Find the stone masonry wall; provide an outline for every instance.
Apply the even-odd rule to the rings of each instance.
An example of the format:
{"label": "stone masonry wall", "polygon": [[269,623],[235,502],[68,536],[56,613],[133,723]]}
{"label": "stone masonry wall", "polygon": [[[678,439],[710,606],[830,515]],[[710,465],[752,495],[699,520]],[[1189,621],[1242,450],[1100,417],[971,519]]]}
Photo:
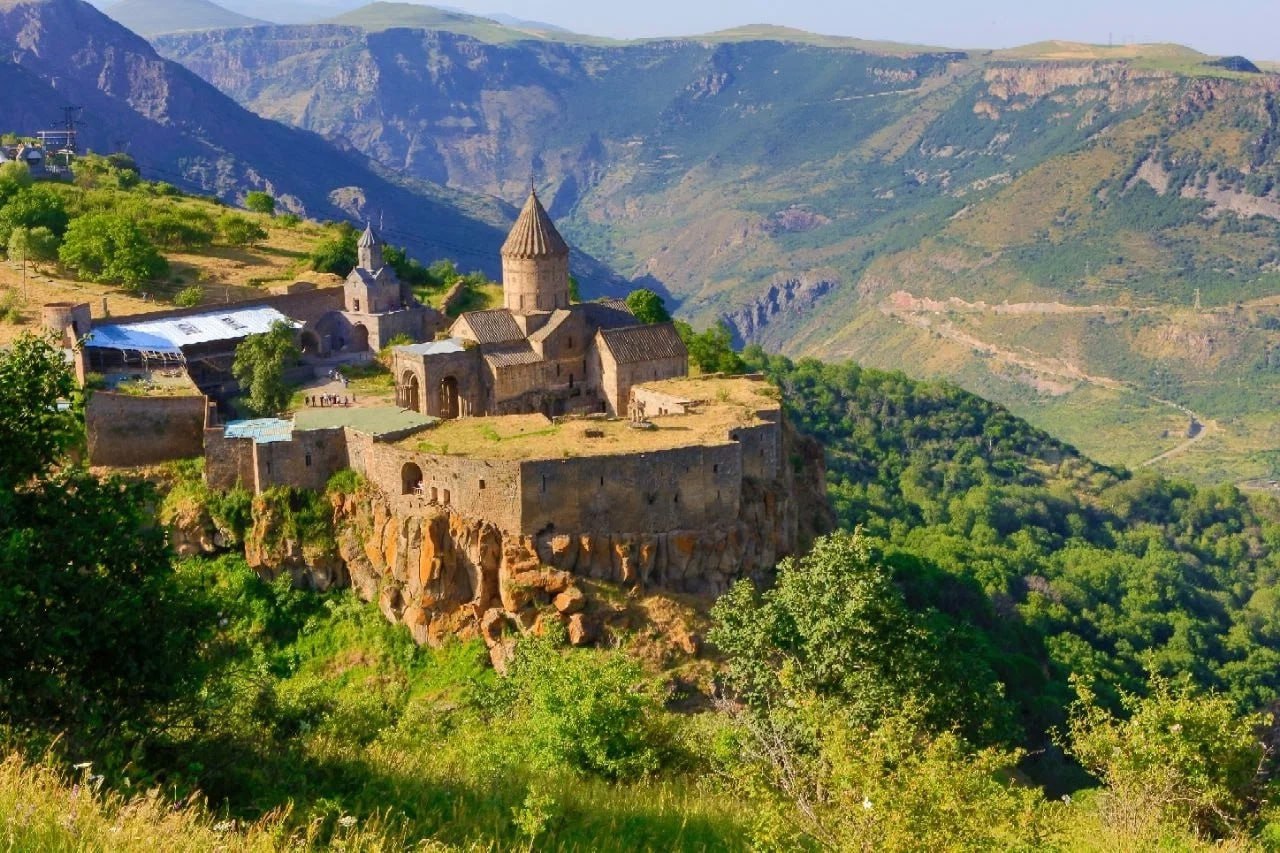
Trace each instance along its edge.
{"label": "stone masonry wall", "polygon": [[[240,309],[254,307],[272,307],[289,317],[308,323],[313,323],[328,312],[339,310],[343,307],[343,287],[327,287],[287,294],[280,294],[227,304],[227,308]],[[125,323],[177,318],[216,312],[220,305],[204,305],[188,308],[179,308],[142,314],[93,318],[96,323]]]}
{"label": "stone masonry wall", "polygon": [[205,396],[161,397],[146,397],[96,390],[90,395],[85,414],[89,464],[97,466],[128,467],[154,464],[202,455],[206,401]]}
{"label": "stone masonry wall", "polygon": [[421,476],[422,492],[420,503],[452,507],[456,512],[471,518],[483,519],[503,531],[516,532],[520,531],[520,462],[475,459],[413,452],[394,445],[376,443],[365,453],[352,459],[354,467],[387,496],[403,496],[406,466],[414,466]]}
{"label": "stone masonry wall", "polygon": [[529,536],[544,531],[617,531],[647,533],[708,527],[738,515],[743,477],[742,446],[733,442],[714,446],[694,446],[643,454],[579,457],[522,463],[521,516],[520,532]]}
{"label": "stone masonry wall", "polygon": [[222,426],[213,426],[205,429],[204,438],[205,466],[205,480],[209,488],[220,491],[227,491],[239,485],[252,490],[255,484],[254,441],[249,438],[226,438]]}
{"label": "stone masonry wall", "polygon": [[[605,390],[611,406],[617,416],[624,417],[629,415],[628,406],[632,387],[640,383],[684,376],[688,371],[688,361],[685,356],[652,360],[646,362],[614,365],[611,370],[605,366]],[[606,356],[604,361],[608,362],[612,360]]]}
{"label": "stone masonry wall", "polygon": [[277,486],[291,486],[296,488],[323,491],[330,477],[338,471],[348,467],[349,462],[344,428],[296,432],[290,441],[253,445],[255,477],[254,491],[258,493]]}

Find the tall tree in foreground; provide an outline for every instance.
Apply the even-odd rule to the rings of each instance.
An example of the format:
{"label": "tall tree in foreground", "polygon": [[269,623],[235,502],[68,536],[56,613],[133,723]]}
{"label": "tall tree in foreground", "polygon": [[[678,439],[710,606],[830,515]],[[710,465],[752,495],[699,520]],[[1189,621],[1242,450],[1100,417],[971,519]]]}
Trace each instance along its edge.
{"label": "tall tree in foreground", "polygon": [[146,730],[179,697],[192,695],[205,615],[180,592],[170,564],[165,534],[149,516],[153,497],[147,487],[115,478],[98,479],[68,458],[84,434],[74,381],[61,352],[45,340],[26,334],[0,356],[0,724],[63,738],[68,747],[97,753],[115,735]]}
{"label": "tall tree in foreground", "polygon": [[238,345],[233,366],[233,374],[242,386],[246,407],[253,413],[263,417],[277,414],[285,409],[292,391],[284,379],[285,369],[301,355],[295,342],[293,328],[282,322],[277,322],[268,332],[250,336]]}

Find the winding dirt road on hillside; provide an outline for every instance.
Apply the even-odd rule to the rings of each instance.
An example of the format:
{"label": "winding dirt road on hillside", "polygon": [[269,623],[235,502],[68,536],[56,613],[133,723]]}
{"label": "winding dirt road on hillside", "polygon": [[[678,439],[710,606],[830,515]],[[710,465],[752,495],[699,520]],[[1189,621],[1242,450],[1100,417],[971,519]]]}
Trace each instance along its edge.
{"label": "winding dirt road on hillside", "polygon": [[1139,468],[1152,466],[1180,455],[1221,428],[1219,424],[1176,402],[1151,395],[1138,386],[1115,378],[1090,373],[1069,358],[1044,355],[1023,347],[1009,347],[985,340],[959,328],[944,315],[954,312],[972,314],[990,313],[1011,316],[1082,314],[1108,316],[1149,311],[1154,309],[1130,309],[1107,305],[1075,306],[1058,303],[969,303],[954,297],[944,301],[916,297],[904,291],[897,291],[882,304],[881,311],[893,319],[925,330],[990,358],[1026,370],[1037,378],[1031,385],[1039,390],[1051,393],[1065,393],[1076,384],[1084,383],[1111,390],[1128,391],[1139,395],[1159,405],[1178,410],[1200,427],[1196,433],[1174,447],[1137,464]]}

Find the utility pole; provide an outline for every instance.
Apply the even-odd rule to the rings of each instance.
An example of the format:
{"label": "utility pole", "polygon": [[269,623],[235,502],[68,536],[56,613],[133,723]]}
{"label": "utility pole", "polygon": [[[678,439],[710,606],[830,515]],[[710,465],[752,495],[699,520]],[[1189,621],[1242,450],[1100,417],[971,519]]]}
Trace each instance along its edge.
{"label": "utility pole", "polygon": [[78,150],[76,137],[77,133],[76,127],[80,124],[77,117],[83,108],[78,105],[68,105],[63,108],[64,117],[63,122],[64,129],[66,133],[66,142],[65,149],[73,155],[77,154]]}

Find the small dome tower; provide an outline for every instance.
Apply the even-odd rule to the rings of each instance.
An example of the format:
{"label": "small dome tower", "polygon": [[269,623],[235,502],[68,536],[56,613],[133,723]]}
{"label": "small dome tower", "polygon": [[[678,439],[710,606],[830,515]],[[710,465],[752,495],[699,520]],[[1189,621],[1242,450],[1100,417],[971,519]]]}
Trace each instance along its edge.
{"label": "small dome tower", "polygon": [[549,311],[569,307],[569,247],[558,231],[531,186],[531,192],[502,250],[504,304],[507,309],[520,314]]}
{"label": "small dome tower", "polygon": [[375,274],[384,267],[383,250],[383,243],[379,236],[374,232],[370,224],[368,224],[358,243],[358,266]]}

